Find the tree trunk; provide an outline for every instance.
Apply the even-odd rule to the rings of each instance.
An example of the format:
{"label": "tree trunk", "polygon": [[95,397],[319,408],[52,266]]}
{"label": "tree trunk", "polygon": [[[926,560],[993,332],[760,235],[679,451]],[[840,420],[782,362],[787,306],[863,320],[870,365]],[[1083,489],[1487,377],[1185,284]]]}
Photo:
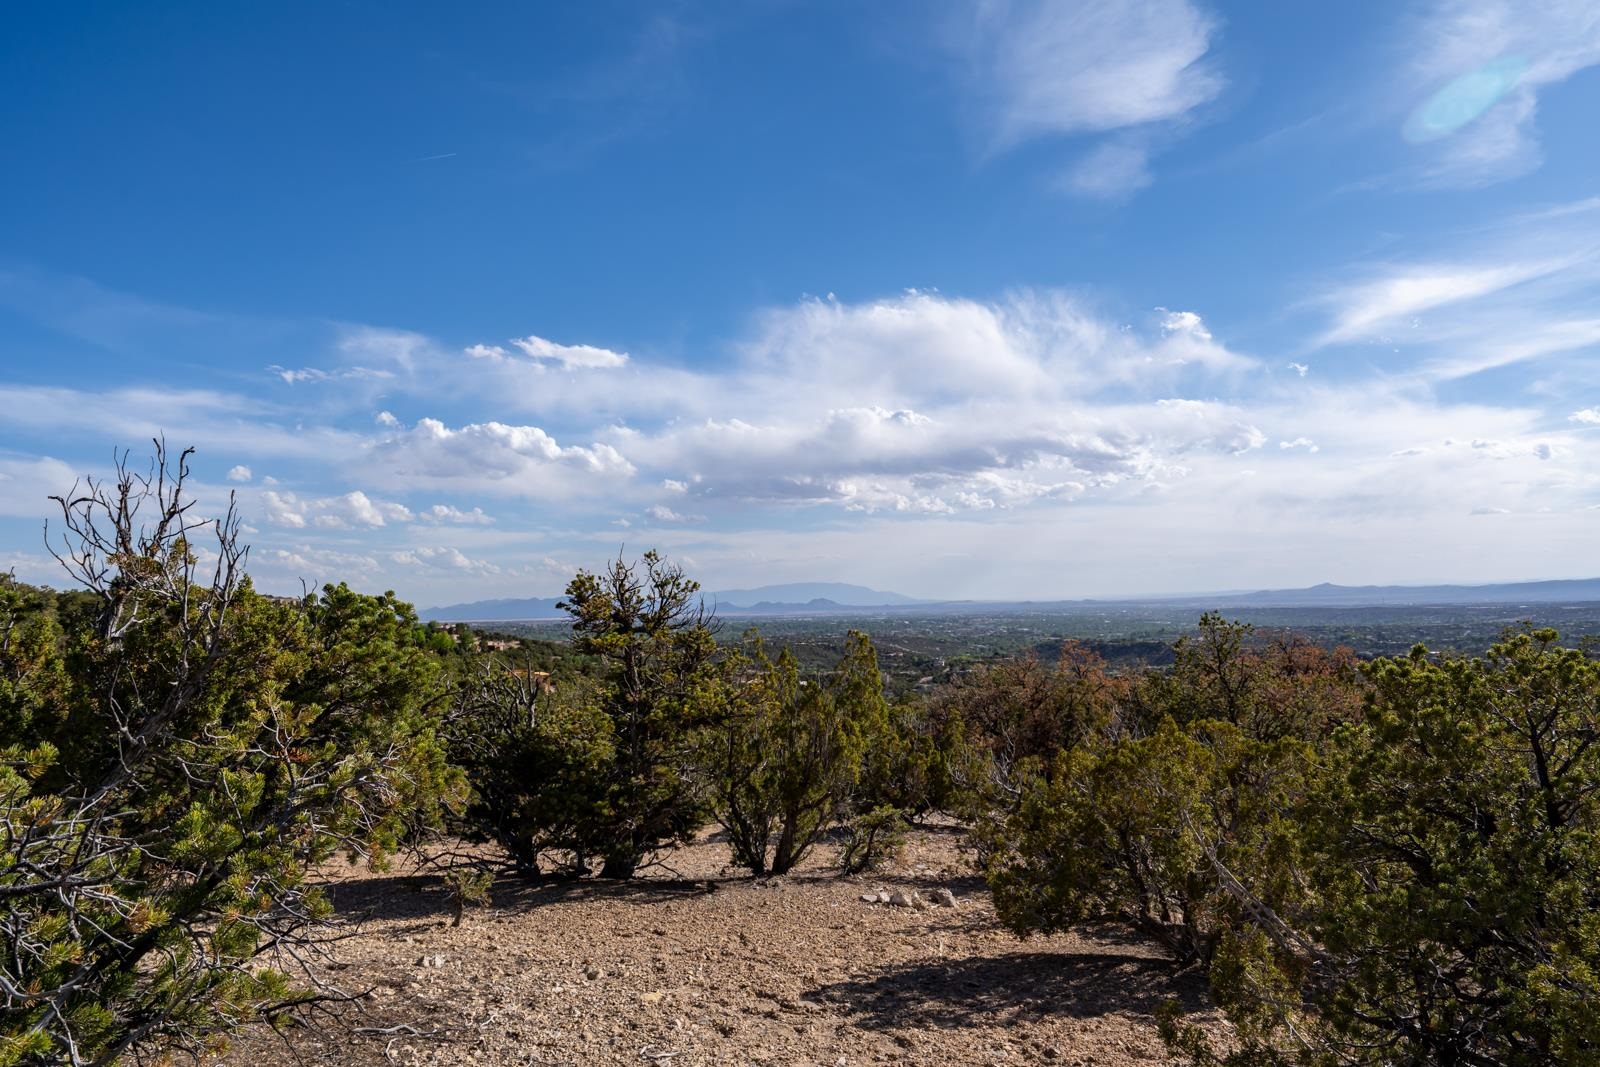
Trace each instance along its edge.
{"label": "tree trunk", "polygon": [[795,862],[795,825],[793,819],[785,819],[779,839],[771,869],[773,874],[778,875],[786,874],[791,869]]}
{"label": "tree trunk", "polygon": [[640,857],[630,852],[611,854],[606,856],[600,875],[603,879],[629,879],[635,874]]}

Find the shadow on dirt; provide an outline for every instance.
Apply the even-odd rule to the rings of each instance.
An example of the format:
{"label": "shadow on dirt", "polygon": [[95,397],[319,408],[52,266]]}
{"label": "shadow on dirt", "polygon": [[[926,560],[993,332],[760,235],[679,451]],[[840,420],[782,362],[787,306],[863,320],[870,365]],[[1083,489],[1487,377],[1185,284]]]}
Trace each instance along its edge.
{"label": "shadow on dirt", "polygon": [[1014,952],[998,956],[908,963],[888,968],[874,977],[827,984],[807,995],[858,1016],[855,1024],[869,1029],[898,1030],[921,1028],[952,1029],[1022,1023],[1050,1016],[1085,1018],[1115,1013],[1153,1014],[1160,1003],[1175,998],[1186,1011],[1202,1011],[1207,1005],[1204,982],[1195,974],[1176,975],[1171,963],[1163,959],[1092,950],[1079,953]]}
{"label": "shadow on dirt", "polygon": [[[495,880],[487,908],[468,905],[465,921],[497,911],[511,911],[591,901],[612,900],[648,905],[685,899],[716,891],[723,884],[749,880],[742,878],[682,880],[644,878],[625,881],[556,879],[534,882],[511,876]],[[389,875],[330,882],[325,889],[336,913],[341,919],[358,922],[376,918],[399,920],[449,919],[453,910],[451,896],[439,875],[430,873]]]}

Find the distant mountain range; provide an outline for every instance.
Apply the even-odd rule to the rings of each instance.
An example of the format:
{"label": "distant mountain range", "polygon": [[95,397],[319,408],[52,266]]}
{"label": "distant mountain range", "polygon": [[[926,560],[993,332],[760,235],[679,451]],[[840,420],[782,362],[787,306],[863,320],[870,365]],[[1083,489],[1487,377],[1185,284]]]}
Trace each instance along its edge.
{"label": "distant mountain range", "polygon": [[507,598],[486,600],[419,610],[419,617],[426,621],[456,622],[535,621],[569,617],[555,607],[561,598]]}
{"label": "distant mountain range", "polygon": [[724,590],[708,594],[707,598],[719,606],[728,605],[751,607],[762,605],[799,605],[819,601],[826,601],[838,606],[861,606],[874,607],[928,603],[898,593],[878,591],[863,586],[832,582],[812,582],[772,585],[749,589]]}
{"label": "distant mountain range", "polygon": [[[1325,583],[1307,588],[1228,593],[1045,601],[930,601],[843,583],[796,583],[705,593],[706,604],[725,616],[774,615],[852,615],[866,610],[904,615],[1083,609],[1098,606],[1153,604],[1193,606],[1197,609],[1239,607],[1334,607],[1452,605],[1505,605],[1600,601],[1600,578],[1472,585],[1396,586],[1343,586]],[[567,618],[556,607],[559,597],[488,600],[426,609],[419,613],[424,620],[480,622],[533,621]]]}
{"label": "distant mountain range", "polygon": [[[928,603],[901,594],[874,590],[863,586],[829,582],[783,584],[703,593],[706,604],[724,615],[775,614],[834,614],[860,608],[905,607]],[[419,615],[425,620],[481,622],[488,621],[532,621],[567,618],[566,614],[557,609],[560,597],[486,600],[422,610]]]}
{"label": "distant mountain range", "polygon": [[1215,597],[1161,598],[1167,600],[1272,606],[1361,606],[1568,603],[1600,600],[1600,578],[1470,585],[1392,586],[1343,586],[1326,583],[1304,589],[1268,590]]}

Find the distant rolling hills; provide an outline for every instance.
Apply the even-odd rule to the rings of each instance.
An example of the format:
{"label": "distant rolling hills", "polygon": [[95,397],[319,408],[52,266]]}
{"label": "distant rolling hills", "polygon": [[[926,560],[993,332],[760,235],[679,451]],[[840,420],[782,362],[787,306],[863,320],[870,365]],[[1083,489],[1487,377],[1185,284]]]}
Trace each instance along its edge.
{"label": "distant rolling hills", "polygon": [[[705,593],[706,604],[724,616],[849,615],[867,612],[901,615],[994,613],[1049,610],[1069,611],[1097,606],[1155,604],[1192,607],[1199,610],[1239,607],[1364,607],[1482,605],[1600,602],[1600,578],[1472,585],[1388,586],[1344,586],[1325,583],[1308,588],[1208,594],[1040,601],[973,600],[931,601],[844,583],[795,583]],[[556,607],[559,597],[494,599],[425,609],[420,614],[424,620],[480,622],[540,621],[568,617]]]}

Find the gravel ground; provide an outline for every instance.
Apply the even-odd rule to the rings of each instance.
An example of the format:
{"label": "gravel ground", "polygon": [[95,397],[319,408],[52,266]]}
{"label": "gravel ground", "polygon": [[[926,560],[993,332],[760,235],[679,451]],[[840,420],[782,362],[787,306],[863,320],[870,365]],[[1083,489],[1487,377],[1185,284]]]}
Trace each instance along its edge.
{"label": "gravel ground", "polygon": [[[1159,1003],[1175,997],[1208,1029],[1220,1026],[1194,976],[1177,976],[1153,948],[1116,930],[1104,929],[1019,941],[997,925],[987,892],[963,868],[953,827],[915,833],[897,862],[878,874],[844,879],[826,870],[833,850],[822,847],[806,870],[786,878],[754,881],[726,867],[727,849],[713,834],[665,858],[670,868],[627,883],[497,884],[490,905],[469,909],[462,927],[450,927],[448,901],[436,877],[401,868],[383,874],[339,872],[332,895],[341,917],[360,924],[358,933],[341,942],[327,976],[348,991],[369,991],[351,1008],[280,1036],[260,1027],[241,1035],[218,1063],[243,1065],[432,1063],[551,1065],[870,1064],[1124,1064],[1168,1062],[1152,1016]],[[956,907],[902,907],[861,900],[879,890],[954,891]]]}

